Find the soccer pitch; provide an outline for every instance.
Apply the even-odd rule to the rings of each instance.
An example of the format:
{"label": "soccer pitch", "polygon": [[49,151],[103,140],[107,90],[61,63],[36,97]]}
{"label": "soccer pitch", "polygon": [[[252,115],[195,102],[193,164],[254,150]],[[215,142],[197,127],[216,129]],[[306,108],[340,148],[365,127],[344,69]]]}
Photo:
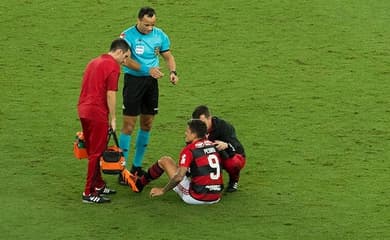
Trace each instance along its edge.
{"label": "soccer pitch", "polygon": [[[2,183],[0,211],[0,239],[225,239],[390,239],[390,143],[390,82],[390,1],[340,1],[334,0],[260,1],[256,0],[166,1],[75,1],[61,2],[42,0],[14,0],[0,2],[0,46],[1,96],[0,121],[1,145],[0,178]],[[73,158],[72,143],[76,132],[80,130],[76,107],[83,70],[90,59],[108,51],[108,46],[122,31],[135,23],[139,6],[153,6],[157,12],[157,23],[170,37],[180,79],[178,86],[172,86],[167,78],[160,79],[160,105],[143,165],[148,166],[165,154],[177,158],[184,143],[185,124],[195,106],[206,103],[215,115],[227,120],[234,125],[247,153],[247,163],[242,173],[238,192],[223,195],[222,201],[214,206],[187,206],[173,192],[152,200],[147,196],[151,186],[160,186],[167,181],[166,176],[154,182],[138,195],[117,184],[115,176],[104,176],[109,185],[119,191],[108,205],[88,205],[81,202],[87,163]],[[118,126],[121,126],[121,89],[118,93]],[[120,88],[124,82],[121,75]]]}

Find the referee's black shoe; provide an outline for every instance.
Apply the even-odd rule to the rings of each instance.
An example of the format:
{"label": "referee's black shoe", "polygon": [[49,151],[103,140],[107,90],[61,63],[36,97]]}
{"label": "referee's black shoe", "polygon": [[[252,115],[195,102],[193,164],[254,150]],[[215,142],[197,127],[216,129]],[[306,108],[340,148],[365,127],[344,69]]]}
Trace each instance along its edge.
{"label": "referee's black shoe", "polygon": [[119,174],[118,177],[118,181],[119,185],[127,186],[128,184],[125,180],[122,174]]}
{"label": "referee's black shoe", "polygon": [[147,173],[141,168],[143,167],[137,167],[133,165],[132,166],[132,167],[130,171],[130,173],[139,177],[141,177]]}

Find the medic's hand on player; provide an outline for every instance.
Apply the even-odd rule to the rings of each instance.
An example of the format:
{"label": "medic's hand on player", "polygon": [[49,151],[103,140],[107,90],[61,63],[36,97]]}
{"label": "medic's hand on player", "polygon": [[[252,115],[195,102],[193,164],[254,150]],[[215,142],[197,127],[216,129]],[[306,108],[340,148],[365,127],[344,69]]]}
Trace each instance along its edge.
{"label": "medic's hand on player", "polygon": [[214,141],[216,145],[215,145],[218,151],[221,151],[227,149],[229,147],[228,143],[222,141],[216,140]]}

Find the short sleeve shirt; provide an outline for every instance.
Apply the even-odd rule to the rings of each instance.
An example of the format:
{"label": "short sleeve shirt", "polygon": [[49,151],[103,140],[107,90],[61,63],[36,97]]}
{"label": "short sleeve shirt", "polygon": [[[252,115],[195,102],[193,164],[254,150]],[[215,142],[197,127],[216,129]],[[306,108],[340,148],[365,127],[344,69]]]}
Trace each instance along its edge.
{"label": "short sleeve shirt", "polygon": [[103,54],[89,62],[85,70],[82,83],[81,91],[78,104],[78,109],[79,117],[82,118],[93,119],[97,121],[108,121],[108,113],[109,113],[107,101],[107,91],[118,91],[118,81],[120,73],[120,66],[112,56],[108,54]]}
{"label": "short sleeve shirt", "polygon": [[[167,35],[160,29],[154,26],[153,29],[150,33],[146,34],[139,32],[135,25],[122,32],[120,37],[124,39],[129,45],[131,50],[131,58],[140,64],[149,67],[147,68],[155,67],[159,67],[159,53],[169,51],[170,47],[170,41]],[[147,76],[150,74],[147,72],[135,71],[123,65],[124,72],[135,76]]]}
{"label": "short sleeve shirt", "polygon": [[223,183],[221,165],[221,160],[213,142],[205,139],[199,140],[189,144],[181,151],[180,155],[179,166],[189,168],[189,172],[191,179],[189,194],[194,198],[201,201],[214,201],[220,198],[221,192],[223,187]]}

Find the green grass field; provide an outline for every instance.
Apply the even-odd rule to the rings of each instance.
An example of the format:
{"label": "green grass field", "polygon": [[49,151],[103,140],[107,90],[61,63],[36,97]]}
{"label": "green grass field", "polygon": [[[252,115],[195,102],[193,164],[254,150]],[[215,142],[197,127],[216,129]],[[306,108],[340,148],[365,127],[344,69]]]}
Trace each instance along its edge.
{"label": "green grass field", "polygon": [[[0,118],[1,147],[0,178],[2,185],[0,192],[0,239],[310,239],[390,239],[390,129],[390,27],[390,2],[382,0],[372,1],[321,0],[273,1],[254,0],[148,1],[84,1],[12,0],[0,2],[0,69],[1,73]],[[148,197],[149,186],[140,194],[132,193],[128,188],[117,185],[115,176],[105,176],[108,183],[119,191],[108,205],[85,205],[81,201],[87,162],[73,159],[72,144],[76,131],[80,130],[76,107],[83,70],[90,59],[107,51],[112,39],[135,22],[138,8],[145,5],[153,6],[157,11],[159,26],[169,33],[181,80],[177,86],[170,85],[167,78],[160,79],[160,112],[156,119],[145,161],[146,167],[163,155],[177,157],[183,145],[185,122],[196,105],[208,104],[215,115],[226,119],[235,125],[239,137],[246,148],[248,163],[243,171],[238,192],[224,195],[221,202],[213,206],[187,206],[173,192],[155,200]],[[118,127],[121,123],[120,106],[122,95],[118,92]],[[164,185],[168,178],[164,177],[150,185]]]}

